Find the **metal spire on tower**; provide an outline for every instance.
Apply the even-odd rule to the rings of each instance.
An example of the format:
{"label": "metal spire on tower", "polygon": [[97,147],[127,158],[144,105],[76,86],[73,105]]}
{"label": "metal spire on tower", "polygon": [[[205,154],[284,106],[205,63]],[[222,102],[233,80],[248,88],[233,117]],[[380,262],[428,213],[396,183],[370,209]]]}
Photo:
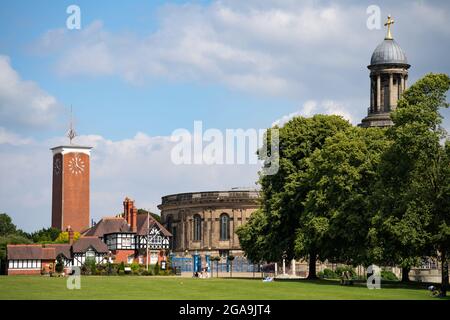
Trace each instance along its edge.
{"label": "metal spire on tower", "polygon": [[67,137],[69,138],[70,142],[71,146],[72,145],[72,141],[77,135],[77,134],[73,127],[73,121],[72,108],[72,104],[71,106],[70,123],[70,127],[68,132],[67,133]]}

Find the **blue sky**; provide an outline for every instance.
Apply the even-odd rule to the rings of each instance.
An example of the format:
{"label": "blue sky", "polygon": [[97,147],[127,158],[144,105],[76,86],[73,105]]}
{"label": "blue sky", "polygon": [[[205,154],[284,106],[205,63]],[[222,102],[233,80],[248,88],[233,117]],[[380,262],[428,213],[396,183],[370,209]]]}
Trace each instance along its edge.
{"label": "blue sky", "polygon": [[[188,1],[3,1],[0,8],[0,171],[3,178],[0,187],[0,210],[9,213],[18,225],[28,231],[50,225],[51,155],[49,148],[68,141],[64,137],[68,125],[70,105],[73,105],[78,143],[93,145],[91,181],[92,185],[91,216],[96,219],[119,212],[125,195],[134,198],[138,206],[156,210],[161,196],[171,193],[201,190],[226,189],[237,186],[255,186],[258,167],[253,165],[174,166],[170,161],[170,134],[178,128],[192,129],[194,120],[202,120],[204,128],[231,129],[267,128],[277,121],[300,115],[319,113],[340,114],[356,125],[365,115],[369,100],[368,66],[372,52],[385,35],[385,28],[370,30],[366,27],[368,5],[374,4],[380,6],[382,23],[389,13],[394,16],[393,36],[405,51],[411,65],[410,84],[428,72],[450,72],[449,52],[450,48],[450,4],[445,1],[341,1],[337,3],[329,1],[260,0]],[[81,8],[81,30],[68,30],[66,8],[73,3]],[[450,114],[447,109],[445,123],[448,128]]]}
{"label": "blue sky", "polygon": [[[64,133],[68,119],[68,106],[73,105],[75,113],[77,130],[82,134],[94,133],[117,139],[133,136],[138,130],[153,135],[168,135],[177,128],[184,127],[191,128],[194,120],[202,119],[208,126],[221,129],[231,127],[269,127],[274,119],[287,113],[297,107],[296,102],[282,97],[261,97],[257,95],[249,95],[215,83],[198,83],[188,80],[173,81],[166,79],[157,79],[147,83],[131,84],[117,77],[102,76],[98,77],[84,76],[67,77],[56,72],[54,67],[55,55],[36,51],[32,48],[38,39],[49,30],[64,27],[68,14],[64,11],[74,1],[14,1],[3,5],[0,24],[0,53],[10,56],[12,66],[22,77],[36,82],[44,90],[53,94],[64,105],[66,112],[55,125],[53,129],[32,133],[41,138],[45,138]],[[156,31],[158,27],[158,12],[164,7],[185,3],[185,1],[134,1],[121,3],[81,1],[75,3],[81,8],[82,28],[96,21],[101,21],[109,32],[129,32],[143,37]],[[189,4],[206,5],[209,1],[194,1]]]}

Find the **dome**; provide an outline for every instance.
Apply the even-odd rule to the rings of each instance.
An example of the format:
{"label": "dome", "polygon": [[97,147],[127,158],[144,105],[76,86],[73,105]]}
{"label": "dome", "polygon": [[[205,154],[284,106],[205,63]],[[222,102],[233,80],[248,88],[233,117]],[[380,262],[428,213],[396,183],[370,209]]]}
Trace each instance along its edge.
{"label": "dome", "polygon": [[371,59],[371,66],[375,65],[392,64],[398,64],[409,65],[406,56],[404,52],[398,44],[392,39],[386,39],[381,43],[379,44],[373,53]]}

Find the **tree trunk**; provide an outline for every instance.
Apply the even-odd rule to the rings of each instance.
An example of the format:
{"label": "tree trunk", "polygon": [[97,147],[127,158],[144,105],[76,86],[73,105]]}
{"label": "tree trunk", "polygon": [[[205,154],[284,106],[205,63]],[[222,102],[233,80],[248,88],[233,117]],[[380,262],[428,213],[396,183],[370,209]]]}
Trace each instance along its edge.
{"label": "tree trunk", "polygon": [[314,280],[318,279],[318,278],[316,274],[316,265],[317,257],[315,253],[316,252],[311,252],[309,256],[309,270],[307,279],[312,280]]}
{"label": "tree trunk", "polygon": [[449,282],[448,264],[446,248],[442,248],[441,253],[441,264],[442,268],[441,273],[441,292],[440,296],[445,297],[446,295]]}
{"label": "tree trunk", "polygon": [[402,275],[401,282],[408,282],[410,281],[409,277],[410,267],[402,267]]}

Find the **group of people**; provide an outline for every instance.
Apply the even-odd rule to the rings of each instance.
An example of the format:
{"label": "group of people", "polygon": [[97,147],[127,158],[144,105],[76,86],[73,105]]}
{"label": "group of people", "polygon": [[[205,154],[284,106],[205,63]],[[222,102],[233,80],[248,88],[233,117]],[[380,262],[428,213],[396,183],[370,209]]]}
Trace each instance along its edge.
{"label": "group of people", "polygon": [[197,270],[194,274],[194,277],[197,278],[210,278],[210,273],[208,272],[208,268],[204,267],[206,268],[202,268],[200,274]]}

